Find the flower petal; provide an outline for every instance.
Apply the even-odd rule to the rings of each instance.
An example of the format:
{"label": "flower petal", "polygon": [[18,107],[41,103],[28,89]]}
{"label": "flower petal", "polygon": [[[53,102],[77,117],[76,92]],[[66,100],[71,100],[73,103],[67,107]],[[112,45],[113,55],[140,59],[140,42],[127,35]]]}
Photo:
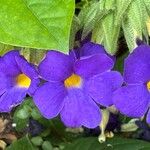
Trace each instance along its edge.
{"label": "flower petal", "polygon": [[106,54],[106,52],[103,46],[102,45],[90,42],[89,42],[85,44],[80,48],[80,57],[85,56],[89,56],[97,54]]}
{"label": "flower petal", "polygon": [[80,59],[81,57],[92,56],[90,55],[101,54],[105,54],[109,56],[113,61],[115,61],[115,57],[108,54],[107,53],[102,45],[91,42],[88,42],[84,44],[81,48],[77,48],[69,51],[69,55],[74,58],[74,60]]}
{"label": "flower petal", "polygon": [[113,62],[107,55],[103,54],[96,54],[98,55],[93,55],[88,57],[84,57],[83,59],[83,57],[79,60],[76,61],[75,64],[74,70],[76,74],[77,74],[84,78],[88,78],[93,76],[107,71],[113,68]]}
{"label": "flower petal", "polygon": [[85,56],[89,56],[97,54],[106,54],[104,47],[101,45],[90,42],[85,43],[81,48],[74,49],[72,50],[70,50],[69,55],[70,55],[75,58],[78,59],[81,57]]}
{"label": "flower petal", "polygon": [[26,88],[22,88],[14,87],[10,89],[5,92],[0,98],[0,112],[10,112],[13,107],[18,105],[23,101],[25,96],[26,96],[27,89]]}
{"label": "flower petal", "polygon": [[32,79],[31,82],[31,84],[28,90],[28,93],[31,97],[33,95],[36,90],[39,86],[40,82],[40,79]]}
{"label": "flower petal", "polygon": [[130,117],[142,117],[144,115],[148,108],[150,98],[150,94],[147,90],[145,86],[146,85],[140,84],[142,85],[131,85],[125,86],[121,88],[114,92],[113,99],[114,104],[119,111],[124,114]]}
{"label": "flower petal", "polygon": [[30,79],[37,78],[38,78],[38,73],[34,65],[28,62],[24,57],[20,56],[16,56],[15,58],[18,65],[22,73],[26,74]]}
{"label": "flower petal", "polygon": [[69,50],[69,55],[73,60],[74,61],[75,61],[80,58],[80,48],[75,48],[77,49],[73,49]]}
{"label": "flower petal", "polygon": [[146,118],[146,121],[149,125],[150,123],[150,110],[149,108]]}
{"label": "flower petal", "polygon": [[14,77],[7,76],[2,73],[0,73],[0,96],[9,89],[13,86],[14,86],[14,84],[15,80],[14,82]]}
{"label": "flower petal", "polygon": [[79,127],[83,125],[84,126],[90,128],[94,128],[98,126],[101,120],[101,117],[100,110],[98,107],[90,97],[84,93],[79,89],[77,89],[73,88],[75,89],[71,89],[68,91],[68,95],[65,98],[65,103],[63,108],[60,114],[61,114],[61,119],[64,123],[66,126],[71,127]]}
{"label": "flower petal", "polygon": [[15,76],[19,74],[20,73],[20,69],[19,69],[15,59],[16,56],[19,56],[19,51],[13,50],[15,51],[11,51],[7,53],[2,57],[0,57],[0,72],[5,74],[6,75]]}
{"label": "flower petal", "polygon": [[124,70],[124,78],[127,83],[142,83],[146,82],[150,80],[150,60],[149,62],[150,58],[150,46],[144,45],[142,45],[138,47],[125,59]]}
{"label": "flower petal", "polygon": [[122,77],[120,73],[116,71],[109,71],[111,72],[106,72],[102,74],[95,76],[94,77],[89,79],[90,80],[85,81],[84,87],[85,89],[96,102],[104,106],[109,106],[113,104],[112,99],[112,95],[114,91],[122,85],[123,81]]}
{"label": "flower petal", "polygon": [[63,80],[72,74],[73,69],[72,65],[73,67],[73,60],[69,56],[64,54],[60,52],[54,51],[49,51],[44,59],[39,65],[39,71],[41,76],[46,80],[57,81],[61,81]]}
{"label": "flower petal", "polygon": [[66,96],[67,92],[62,83],[56,82],[50,83],[52,82],[47,82],[39,88],[37,89],[33,97],[35,103],[38,108],[43,116],[48,119],[55,117],[58,115],[64,105],[64,97]]}

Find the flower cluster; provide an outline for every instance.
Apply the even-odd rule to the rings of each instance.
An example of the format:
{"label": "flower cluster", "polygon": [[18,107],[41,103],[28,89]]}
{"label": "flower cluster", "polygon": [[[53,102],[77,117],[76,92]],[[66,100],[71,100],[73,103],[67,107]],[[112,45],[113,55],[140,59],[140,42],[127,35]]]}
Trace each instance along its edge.
{"label": "flower cluster", "polygon": [[[125,59],[123,78],[120,73],[116,71],[112,71],[115,61],[115,57],[108,55],[103,46],[89,42],[78,49],[71,50],[68,55],[54,50],[48,51],[46,55],[37,67],[27,61],[24,57],[19,54],[19,51],[10,51],[0,58],[0,82],[1,80],[0,89],[0,112],[9,112],[15,106],[21,103],[27,94],[33,97],[34,102],[43,116],[48,119],[54,118],[59,115],[66,126],[73,127],[77,127],[84,126],[90,128],[94,128],[98,126],[102,118],[101,113],[100,106],[107,107],[114,105],[122,113],[131,117],[142,117],[148,110],[147,117],[147,122],[150,123],[150,111],[148,111],[150,98],[150,47],[146,45],[142,45],[138,47]],[[40,79],[44,80],[41,84]]]}

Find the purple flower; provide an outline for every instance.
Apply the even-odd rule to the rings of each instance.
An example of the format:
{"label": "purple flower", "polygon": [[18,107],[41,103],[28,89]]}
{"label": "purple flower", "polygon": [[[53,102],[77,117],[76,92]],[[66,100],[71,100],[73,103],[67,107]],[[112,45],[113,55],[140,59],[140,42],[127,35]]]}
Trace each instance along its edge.
{"label": "purple flower", "polygon": [[93,128],[99,125],[101,118],[100,110],[96,103],[106,106],[112,105],[112,92],[116,89],[121,86],[122,82],[122,77],[118,72],[114,71],[110,71],[113,66],[113,61],[105,54],[100,54],[82,57],[82,58],[75,61],[73,57],[56,51],[48,51],[46,56],[42,62],[40,63],[38,68],[40,73],[41,77],[47,81],[41,87],[36,90],[34,97],[33,97],[36,105],[39,109],[43,116],[49,119],[55,117],[60,113],[61,120],[63,121],[66,126],[72,127],[76,127],[85,126],[89,128]]}
{"label": "purple flower", "polygon": [[[126,83],[126,86],[121,87],[121,88],[114,92],[113,100],[115,105],[120,111],[122,113],[130,117],[141,117],[145,114],[148,109],[150,101],[150,47],[146,45],[142,45],[138,47],[125,59],[124,68],[124,79]],[[147,122],[150,123],[150,112],[148,112],[147,118]]]}
{"label": "purple flower", "polygon": [[0,112],[9,112],[12,108],[13,107],[21,103],[26,95],[27,94],[32,95],[36,88],[37,88],[37,84],[39,83],[38,76],[38,74],[33,65],[29,64],[21,55],[20,57],[19,51],[15,51],[15,50],[7,53],[2,57],[0,57]]}
{"label": "purple flower", "polygon": [[102,45],[91,42],[88,42],[84,44],[83,45],[81,48],[74,49],[69,52],[71,57],[73,57],[76,61],[76,59],[80,59],[82,57],[89,56],[97,54],[106,54],[108,56],[115,62],[116,57],[115,59],[115,57],[108,54],[106,52],[103,46]]}

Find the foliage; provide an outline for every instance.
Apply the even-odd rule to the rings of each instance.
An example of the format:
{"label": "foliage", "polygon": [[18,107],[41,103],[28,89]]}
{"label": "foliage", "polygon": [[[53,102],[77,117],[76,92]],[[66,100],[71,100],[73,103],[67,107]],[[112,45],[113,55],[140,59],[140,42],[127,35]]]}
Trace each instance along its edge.
{"label": "foliage", "polygon": [[[92,41],[99,43],[105,46],[105,47],[110,54],[115,54],[118,49],[118,41],[120,36],[125,36],[126,41],[129,49],[131,51],[137,46],[136,43],[136,39],[138,38],[145,41],[147,43],[148,43],[149,27],[149,13],[148,15],[149,9],[149,0],[148,1],[138,0],[126,0],[122,1],[118,0],[101,0],[99,1],[93,2],[92,4],[88,3],[88,5],[85,5],[84,9],[82,9],[77,17],[79,18],[80,22],[80,28],[83,28],[82,37],[84,38],[88,33],[92,32]],[[121,34],[122,32],[122,28],[123,30],[123,34]]]}
{"label": "foliage", "polygon": [[43,49],[59,49],[64,52],[68,51],[69,39],[70,29],[72,18],[74,11],[74,1],[72,0],[66,0],[68,1],[62,0],[53,1],[43,0],[42,1],[36,0],[16,0],[14,1],[8,0],[6,1],[1,1],[0,3],[1,7],[0,12],[0,18],[1,22],[0,27],[0,42],[7,44],[21,47],[25,47]]}
{"label": "foliage", "polygon": [[146,150],[150,149],[150,143],[142,141],[131,139],[130,140],[128,139],[118,137],[112,138],[114,139],[109,139],[106,143],[100,144],[97,140],[97,139],[93,137],[88,137],[90,138],[85,138],[79,139],[74,142],[66,147],[64,150],[71,150],[71,149],[75,150],[79,150],[83,149],[81,150],[93,149],[94,147],[94,150]]}
{"label": "foliage", "polygon": [[[42,59],[44,57],[46,50],[53,49],[67,53],[71,49],[80,46],[85,39],[97,43],[102,44],[110,55],[117,55],[114,69],[123,73],[123,64],[124,60],[127,56],[138,44],[137,40],[140,40],[145,43],[149,44],[150,28],[150,0],[80,0],[75,2],[74,0],[27,0],[7,0],[5,1],[0,1],[1,8],[0,11],[0,56],[4,55],[8,51],[15,49],[20,50],[22,55],[29,61],[37,65]],[[57,149],[72,150],[88,149],[101,150],[105,149],[124,150],[130,149],[137,150],[146,150],[150,149],[150,143],[140,140],[124,138],[124,135],[120,135],[112,139],[108,139],[106,143],[100,144],[96,137],[88,137],[83,133],[77,133],[77,134],[66,132],[66,127],[61,122],[59,117],[50,120],[43,118],[30,97],[26,97],[25,101],[12,112],[13,121],[16,125],[14,132],[18,135],[18,140],[14,142],[7,147],[7,150],[36,150],[41,149],[46,150]],[[131,119],[121,115],[119,116],[122,123],[126,123]],[[34,123],[32,129],[30,122],[32,119]],[[34,126],[37,130],[33,130]]]}

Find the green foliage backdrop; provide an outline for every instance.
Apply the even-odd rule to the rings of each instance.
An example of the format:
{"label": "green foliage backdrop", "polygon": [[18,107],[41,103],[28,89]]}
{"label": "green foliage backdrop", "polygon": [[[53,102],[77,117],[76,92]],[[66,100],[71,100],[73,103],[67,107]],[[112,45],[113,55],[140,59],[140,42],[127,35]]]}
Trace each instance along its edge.
{"label": "green foliage backdrop", "polygon": [[7,0],[3,1],[1,0],[0,3],[1,8],[0,11],[0,42],[11,45],[23,47],[26,47],[42,49],[59,49],[63,51],[68,51],[70,30],[72,19],[74,11],[74,0]]}

